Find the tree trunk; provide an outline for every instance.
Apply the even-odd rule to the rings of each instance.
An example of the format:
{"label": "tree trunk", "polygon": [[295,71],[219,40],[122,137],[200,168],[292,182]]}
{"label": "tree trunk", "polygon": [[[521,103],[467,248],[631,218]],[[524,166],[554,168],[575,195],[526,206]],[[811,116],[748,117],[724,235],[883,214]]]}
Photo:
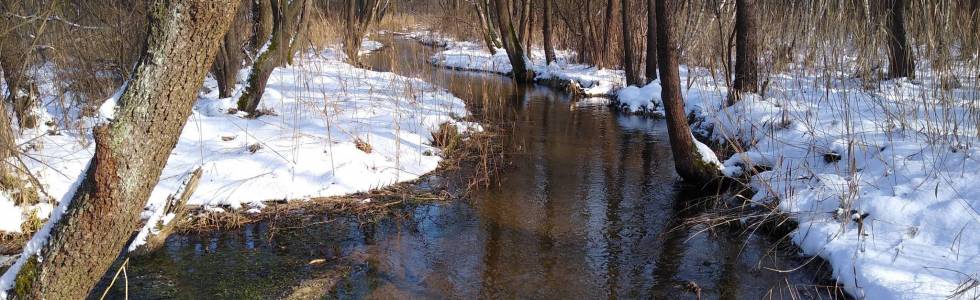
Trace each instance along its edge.
{"label": "tree trunk", "polygon": [[518,36],[522,44],[526,46],[530,49],[530,45],[529,41],[531,32],[533,11],[532,10],[532,0],[520,0],[522,5],[520,17],[519,27],[519,34]]}
{"label": "tree trunk", "polygon": [[603,41],[600,47],[602,47],[601,55],[598,66],[602,67],[606,66],[606,63],[609,59],[610,47],[609,47],[611,39],[613,19],[616,1],[614,0],[608,0],[606,5],[605,18],[603,28],[603,35],[602,37]]}
{"label": "tree trunk", "polygon": [[899,78],[903,77],[914,78],[915,65],[914,56],[907,37],[905,25],[905,15],[907,4],[907,0],[891,0],[892,5],[887,19],[889,34],[890,64],[888,78]]}
{"label": "tree trunk", "polygon": [[118,103],[115,120],[94,129],[96,145],[95,154],[75,192],[62,201],[70,201],[67,211],[55,224],[48,241],[38,253],[25,253],[24,262],[17,276],[14,296],[18,299],[83,299],[117,257],[138,225],[141,211],[156,184],[196,100],[196,95],[211,64],[221,39],[230,24],[239,0],[156,0],[150,10],[149,31],[142,56]]}
{"label": "tree trunk", "polygon": [[304,44],[308,29],[308,23],[310,14],[311,0],[293,0],[284,8],[282,0],[272,0],[273,30],[268,46],[256,58],[246,83],[244,90],[237,103],[238,110],[248,113],[252,117],[259,117],[256,113],[267,84],[268,80],[275,68],[290,63],[292,57]]}
{"label": "tree trunk", "polygon": [[640,85],[642,82],[640,71],[636,66],[635,50],[631,30],[632,28],[630,12],[630,0],[621,0],[621,5],[622,9],[621,13],[622,27],[623,50],[624,52],[623,65],[626,77],[627,85]]}
{"label": "tree trunk", "polygon": [[[7,86],[8,95],[5,100],[11,104],[20,128],[36,128],[37,118],[33,113],[33,108],[38,105],[38,88],[27,72],[33,60],[33,54],[31,50],[34,33],[30,31],[33,24],[18,19],[12,20],[6,16],[0,15],[0,66],[4,71],[4,80]],[[0,6],[0,11],[20,14],[24,13],[20,1],[4,1]]]}
{"label": "tree trunk", "polygon": [[512,75],[515,80],[519,82],[532,82],[534,78],[534,72],[528,68],[525,52],[512,21],[512,15],[508,4],[506,0],[494,0],[498,25],[498,29],[501,34],[504,47],[507,53],[512,66]]}
{"label": "tree trunk", "polygon": [[756,0],[736,0],[736,54],[735,77],[733,87],[733,92],[728,101],[729,105],[733,104],[740,99],[742,93],[757,93],[759,89],[758,86],[758,53],[759,44],[758,37],[758,17],[755,4]]}
{"label": "tree trunk", "polygon": [[360,65],[359,60],[359,54],[363,39],[369,27],[380,16],[382,7],[387,5],[385,0],[345,0],[347,6],[345,10],[345,23],[346,27],[343,42],[343,49],[348,58],[349,62],[354,65]]}
{"label": "tree trunk", "polygon": [[478,0],[473,3],[475,9],[477,13],[480,22],[481,30],[483,34],[484,41],[489,51],[493,55],[495,55],[499,46],[499,42],[496,37],[495,30],[489,15],[488,8],[485,0]]}
{"label": "tree trunk", "polygon": [[229,30],[225,35],[222,43],[219,49],[211,71],[217,82],[220,98],[232,97],[238,78],[238,74],[242,67],[243,62],[245,58],[244,46],[251,34],[251,17],[253,0],[240,0],[239,7],[234,20]]}
{"label": "tree trunk", "polygon": [[0,100],[0,176],[4,175],[5,165],[2,161],[12,156],[16,152],[15,150],[16,144],[13,130],[11,126],[11,120],[10,120],[3,100]]}
{"label": "tree trunk", "polygon": [[693,136],[687,121],[680,86],[677,47],[672,32],[672,10],[670,6],[671,0],[656,0],[656,10],[663,13],[657,14],[657,25],[660,80],[662,87],[662,100],[665,108],[669,139],[677,173],[686,181],[705,183],[717,177],[719,172],[704,161],[694,143]]}
{"label": "tree trunk", "polygon": [[543,0],[543,6],[544,4],[543,13],[543,45],[545,52],[546,59],[546,63],[550,65],[551,63],[555,62],[556,58],[555,50],[553,45],[552,28],[551,20],[552,20],[551,12],[552,2],[554,0]]}
{"label": "tree trunk", "polygon": [[657,67],[658,69],[657,50],[656,9],[656,5],[655,0],[647,0],[647,26],[646,55],[645,76],[648,83],[657,79]]}
{"label": "tree trunk", "polygon": [[253,32],[250,43],[251,45],[250,51],[252,55],[257,55],[260,50],[264,47],[267,42],[271,41],[273,28],[272,1],[278,1],[276,0],[255,0],[253,8],[252,6],[253,26]]}

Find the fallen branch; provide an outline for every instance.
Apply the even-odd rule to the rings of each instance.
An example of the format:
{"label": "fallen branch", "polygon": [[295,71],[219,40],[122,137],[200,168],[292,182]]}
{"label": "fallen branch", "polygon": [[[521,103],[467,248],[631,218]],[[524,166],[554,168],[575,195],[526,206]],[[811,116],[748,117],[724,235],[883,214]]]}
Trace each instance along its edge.
{"label": "fallen branch", "polygon": [[158,222],[156,230],[150,229],[145,243],[139,246],[131,252],[131,256],[139,256],[148,254],[163,246],[166,240],[176,227],[177,221],[182,219],[188,211],[185,206],[188,201],[195,191],[202,175],[202,168],[197,168],[185,182],[182,187],[173,194],[169,196],[165,205],[163,216],[174,214],[173,218],[169,222],[165,222],[161,218]]}

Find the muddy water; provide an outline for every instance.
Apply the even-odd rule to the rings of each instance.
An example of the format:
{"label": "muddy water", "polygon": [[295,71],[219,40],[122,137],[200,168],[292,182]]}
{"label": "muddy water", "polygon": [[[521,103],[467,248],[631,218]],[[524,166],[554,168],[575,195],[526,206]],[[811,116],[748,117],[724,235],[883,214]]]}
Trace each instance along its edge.
{"label": "muddy water", "polygon": [[[704,225],[688,225],[701,214],[680,204],[695,197],[677,183],[663,121],[618,114],[602,106],[578,106],[568,95],[542,86],[516,87],[506,77],[434,68],[424,63],[434,50],[411,41],[385,37],[386,49],[366,57],[366,65],[378,70],[425,78],[463,98],[478,118],[493,123],[512,162],[496,186],[451,203],[407,205],[402,216],[364,224],[354,216],[312,216],[305,226],[284,229],[268,222],[204,236],[173,236],[162,251],[132,261],[128,269],[130,298],[276,298],[303,282],[343,269],[345,274],[325,298],[552,298],[556,299],[623,298],[697,299],[699,292],[704,299],[813,298],[830,298],[819,266],[809,264],[794,272],[771,271],[794,269],[805,263],[791,248],[770,238],[727,229],[706,230]],[[117,286],[111,294],[120,298],[124,291]]]}

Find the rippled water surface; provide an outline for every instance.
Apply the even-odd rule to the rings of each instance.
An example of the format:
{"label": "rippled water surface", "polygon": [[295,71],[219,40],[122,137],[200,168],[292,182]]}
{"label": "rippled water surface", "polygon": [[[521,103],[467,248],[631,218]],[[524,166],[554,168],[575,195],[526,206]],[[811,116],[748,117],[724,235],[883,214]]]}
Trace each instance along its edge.
{"label": "rippled water surface", "polygon": [[[828,296],[815,266],[810,265],[790,274],[769,269],[794,269],[805,262],[770,238],[751,236],[725,229],[706,231],[703,225],[681,226],[699,214],[678,204],[692,197],[677,186],[664,121],[615,113],[602,106],[574,105],[570,96],[546,87],[517,88],[506,77],[434,68],[423,62],[435,50],[400,38],[383,37],[389,47],[364,59],[372,69],[425,78],[463,98],[477,117],[503,124],[499,130],[513,166],[503,172],[500,184],[456,202],[406,206],[402,217],[387,218],[379,222],[362,222],[353,216],[313,216],[306,226],[283,229],[267,222],[209,235],[172,236],[165,248],[149,256],[131,261],[128,270],[130,298],[276,298],[304,282],[343,266],[348,274],[327,294],[327,298],[555,298],[631,298],[696,299],[699,292],[704,298],[754,299]],[[117,286],[111,295],[121,297],[124,291]]]}

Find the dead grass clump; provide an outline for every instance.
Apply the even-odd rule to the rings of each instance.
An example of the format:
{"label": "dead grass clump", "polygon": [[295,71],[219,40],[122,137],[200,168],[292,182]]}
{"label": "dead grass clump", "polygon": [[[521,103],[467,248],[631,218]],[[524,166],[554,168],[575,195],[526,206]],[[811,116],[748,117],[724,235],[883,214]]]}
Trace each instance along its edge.
{"label": "dead grass clump", "polygon": [[371,145],[359,137],[354,139],[354,143],[356,148],[361,151],[368,154],[372,153],[373,149]]}
{"label": "dead grass clump", "polygon": [[443,153],[452,153],[461,143],[462,137],[459,132],[458,127],[447,122],[440,125],[437,131],[431,133],[431,137],[430,142],[432,146],[443,149]]}

